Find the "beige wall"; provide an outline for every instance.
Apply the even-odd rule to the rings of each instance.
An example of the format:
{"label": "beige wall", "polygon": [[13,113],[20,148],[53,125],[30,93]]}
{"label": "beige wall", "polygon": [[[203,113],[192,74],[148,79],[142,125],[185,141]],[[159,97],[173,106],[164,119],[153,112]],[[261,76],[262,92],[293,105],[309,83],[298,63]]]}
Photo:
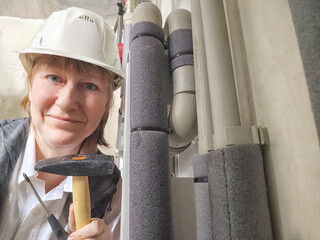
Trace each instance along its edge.
{"label": "beige wall", "polygon": [[232,37],[233,46],[240,47],[243,40],[246,57],[242,60],[246,61],[248,73],[247,77],[251,84],[254,109],[256,116],[256,124],[267,128],[270,144],[263,148],[270,205],[275,239],[284,240],[318,239],[320,235],[320,192],[319,188],[320,178],[320,158],[319,141],[317,135],[305,77],[289,6],[287,0],[261,0],[253,1],[249,0],[243,1],[238,0],[236,5],[231,3],[228,7],[229,19],[237,15],[231,12],[239,10],[240,23],[236,23],[243,31],[235,31]]}

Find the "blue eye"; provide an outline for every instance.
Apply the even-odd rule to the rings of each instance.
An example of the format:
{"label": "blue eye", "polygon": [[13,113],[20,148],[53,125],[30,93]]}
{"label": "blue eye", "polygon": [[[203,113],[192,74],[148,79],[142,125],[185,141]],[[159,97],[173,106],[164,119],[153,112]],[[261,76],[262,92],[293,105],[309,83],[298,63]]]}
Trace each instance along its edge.
{"label": "blue eye", "polygon": [[87,88],[89,90],[96,90],[99,88],[94,84],[90,83],[86,83],[84,84],[85,88]]}
{"label": "blue eye", "polygon": [[51,76],[47,76],[47,79],[52,82],[59,82],[60,80],[60,78],[58,76],[54,75],[49,75]]}

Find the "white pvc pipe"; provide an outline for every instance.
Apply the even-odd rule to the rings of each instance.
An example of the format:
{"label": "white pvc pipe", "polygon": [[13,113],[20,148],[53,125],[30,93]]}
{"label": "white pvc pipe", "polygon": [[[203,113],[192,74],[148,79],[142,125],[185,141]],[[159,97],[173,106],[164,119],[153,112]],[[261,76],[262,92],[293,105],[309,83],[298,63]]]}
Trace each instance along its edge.
{"label": "white pvc pipe", "polygon": [[125,105],[125,110],[126,108],[124,119],[124,139],[123,160],[123,164],[122,179],[123,177],[122,186],[122,192],[121,213],[121,232],[120,236],[121,236],[120,240],[129,240],[129,217],[130,207],[129,209],[130,203],[130,130],[131,132],[130,123],[130,83],[129,79],[130,73],[130,64],[128,61],[126,68],[126,83],[125,100],[126,98]]}
{"label": "white pvc pipe", "polygon": [[253,104],[253,98],[251,88],[249,71],[248,66],[247,55],[244,42],[244,37],[242,29],[240,14],[239,9],[239,5],[238,1],[233,1],[223,0],[229,37],[230,43],[231,56],[232,58],[237,92],[239,109],[240,118],[242,126],[253,126],[256,122],[254,105]]}
{"label": "white pvc pipe", "polygon": [[125,1],[126,13],[133,13],[134,10],[137,4],[136,2],[138,1],[135,0],[127,0]]}
{"label": "white pvc pipe", "polygon": [[[149,4],[145,4],[148,2],[144,2],[144,3],[139,4],[139,13],[135,13],[134,11],[134,15],[132,23],[133,25],[142,21],[147,21],[155,24],[161,27],[162,25],[162,16],[160,11],[159,8],[151,8]],[[142,13],[144,14],[139,14]]]}
{"label": "white pvc pipe", "polygon": [[173,73],[174,89],[174,93],[172,106],[171,111],[169,117],[169,121],[170,127],[173,131],[173,133],[169,135],[169,146],[174,149],[181,148],[188,146],[193,139],[197,136],[197,125],[196,104],[196,100],[194,82],[194,73],[193,66],[188,65],[175,69]]}
{"label": "white pvc pipe", "polygon": [[191,0],[192,31],[193,39],[194,63],[195,79],[196,99],[197,111],[198,133],[198,139],[199,153],[203,154],[214,149],[213,142],[213,124],[211,110],[210,94],[209,93],[208,76],[206,60],[206,56],[204,43],[203,30],[203,25],[201,16],[200,1],[196,0]]}
{"label": "white pvc pipe", "polygon": [[202,16],[205,45],[207,60],[207,66],[211,103],[214,132],[214,148],[216,149],[226,147],[225,128],[231,126],[241,126],[239,115],[237,99],[230,50],[228,35],[222,0],[201,0],[200,3]]}
{"label": "white pvc pipe", "polygon": [[166,20],[165,26],[164,28],[165,31],[168,35],[174,31],[180,29],[191,29],[191,22],[190,13],[188,10],[182,9],[176,9],[169,14]]}
{"label": "white pvc pipe", "polygon": [[132,13],[135,7],[134,0],[126,0],[127,9],[124,18],[124,26],[123,52],[122,67],[126,74],[126,80],[123,87],[124,89],[124,107],[123,112],[124,118],[123,141],[123,164],[122,179],[123,177],[122,186],[121,213],[121,219],[120,240],[129,240],[129,230],[130,194],[130,129],[131,131],[130,124],[130,68],[129,57],[128,59],[130,41],[129,43],[130,36],[129,38],[131,28],[132,24]]}
{"label": "white pvc pipe", "polygon": [[[194,67],[190,65],[187,65],[176,68],[173,72],[172,78],[173,84],[173,101],[169,117],[169,126],[173,131],[173,133],[169,135],[169,146],[174,149],[182,148],[188,146],[193,139],[197,136],[196,102],[194,80]],[[177,9],[170,13],[167,18],[165,26],[165,31],[167,35],[169,35],[176,30],[181,29],[192,29],[191,20],[191,16],[190,12],[184,9]]]}

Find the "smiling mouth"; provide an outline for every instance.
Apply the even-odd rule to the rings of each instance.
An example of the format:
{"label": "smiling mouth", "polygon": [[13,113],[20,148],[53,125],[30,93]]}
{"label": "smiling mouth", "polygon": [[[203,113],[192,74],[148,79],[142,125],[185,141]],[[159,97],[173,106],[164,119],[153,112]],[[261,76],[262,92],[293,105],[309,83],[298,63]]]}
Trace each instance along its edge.
{"label": "smiling mouth", "polygon": [[67,123],[76,123],[80,122],[80,121],[69,118],[59,117],[61,116],[47,115],[50,117],[54,119],[55,120],[56,120]]}

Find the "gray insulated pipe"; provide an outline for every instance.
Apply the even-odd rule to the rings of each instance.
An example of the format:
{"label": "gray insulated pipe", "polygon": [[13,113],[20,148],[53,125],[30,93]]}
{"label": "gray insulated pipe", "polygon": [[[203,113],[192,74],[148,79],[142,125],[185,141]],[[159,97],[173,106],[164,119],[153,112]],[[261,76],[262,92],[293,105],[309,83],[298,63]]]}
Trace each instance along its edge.
{"label": "gray insulated pipe", "polygon": [[164,35],[161,25],[161,14],[159,9],[154,4],[147,2],[138,5],[133,14],[133,23],[130,35],[131,42],[130,47],[130,125],[131,129],[130,144],[130,228],[129,230],[130,240],[153,239],[173,239],[171,207],[169,163],[169,157],[167,111],[167,97],[168,77],[167,56],[165,55],[164,44]]}
{"label": "gray insulated pipe", "polygon": [[[219,149],[205,154],[193,156],[193,161],[195,181],[195,195],[197,222],[197,233],[198,239],[205,239],[198,236],[206,236],[206,239],[222,240],[239,239],[261,239],[272,240],[272,235],[271,222],[269,212],[265,179],[264,177],[263,160],[260,146],[255,144],[248,144],[246,145],[236,145]],[[211,219],[211,230],[205,223]],[[208,201],[210,206],[208,208]]]}
{"label": "gray insulated pipe", "polygon": [[203,239],[212,240],[212,225],[211,227],[212,218],[210,208],[210,203],[208,182],[209,168],[209,160],[207,155],[196,155],[192,157],[193,163],[194,183],[195,199],[196,219],[197,239],[199,240]]}

